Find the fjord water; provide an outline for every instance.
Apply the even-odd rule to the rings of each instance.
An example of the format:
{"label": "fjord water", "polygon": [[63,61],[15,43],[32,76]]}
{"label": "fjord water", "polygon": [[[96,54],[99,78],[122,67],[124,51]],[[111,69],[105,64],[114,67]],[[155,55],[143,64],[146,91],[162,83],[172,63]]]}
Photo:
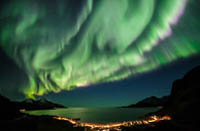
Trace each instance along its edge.
{"label": "fjord water", "polygon": [[145,115],[151,112],[154,112],[158,110],[158,108],[59,108],[61,109],[46,110],[42,110],[26,111],[26,113],[34,115],[48,115],[65,117],[70,118],[80,118],[80,122],[102,123],[118,122],[127,121],[138,120],[142,118]]}

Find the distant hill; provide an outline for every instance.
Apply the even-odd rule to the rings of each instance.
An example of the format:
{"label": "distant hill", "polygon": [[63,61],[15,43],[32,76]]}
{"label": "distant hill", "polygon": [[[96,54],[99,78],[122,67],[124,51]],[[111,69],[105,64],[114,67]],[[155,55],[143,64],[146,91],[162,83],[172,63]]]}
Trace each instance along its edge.
{"label": "distant hill", "polygon": [[0,95],[0,131],[57,131],[84,131],[84,127],[74,127],[70,122],[66,121],[62,121],[54,119],[53,120],[53,116],[45,116],[47,115],[38,116],[30,115],[19,111],[22,107],[28,109],[39,109],[59,107],[65,107],[60,105],[52,103],[45,99],[39,99],[35,101],[30,99],[28,99],[22,102],[14,102],[5,97]]}
{"label": "distant hill", "polygon": [[27,99],[21,102],[10,101],[9,99],[1,95],[0,96],[0,111],[5,112],[5,115],[6,113],[8,117],[9,115],[7,114],[14,115],[12,116],[19,114],[19,110],[21,109],[30,110],[49,109],[60,108],[67,108],[62,105],[53,103],[54,102],[51,102],[44,98],[38,99],[37,100]]}
{"label": "distant hill", "polygon": [[67,108],[62,105],[53,103],[54,102],[51,102],[44,98],[41,98],[36,100],[31,99],[27,99],[21,102],[17,102],[18,107],[21,109],[32,110],[43,109],[47,109],[62,108]]}
{"label": "distant hill", "polygon": [[162,97],[160,98],[153,96],[149,97],[148,97],[143,100],[140,101],[135,104],[132,104],[128,106],[126,106],[127,108],[142,107],[155,107],[164,106],[168,101],[169,97],[167,96]]}

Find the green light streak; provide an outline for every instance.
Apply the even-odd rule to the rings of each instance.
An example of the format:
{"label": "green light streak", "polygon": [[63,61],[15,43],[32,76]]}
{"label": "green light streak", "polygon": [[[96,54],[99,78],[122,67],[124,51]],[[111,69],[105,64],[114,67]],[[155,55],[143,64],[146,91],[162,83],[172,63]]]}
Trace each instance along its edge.
{"label": "green light streak", "polygon": [[61,0],[58,2],[52,1],[48,3],[37,0],[33,1],[22,0],[20,1],[14,0],[1,12],[1,20],[5,21],[1,33],[1,45],[6,51],[16,62],[21,68],[25,70],[29,78],[29,85],[20,89],[26,96],[34,99],[34,95],[42,95],[51,92],[58,92],[62,90],[71,90],[75,88],[97,83],[118,80],[125,78],[131,75],[147,72],[167,64],[180,58],[186,58],[200,52],[200,40],[194,40],[188,36],[187,38],[178,31],[172,29],[179,25],[178,19],[183,11],[184,6],[187,4],[186,0],[161,0],[98,0],[100,1],[87,0],[81,4],[68,0]]}

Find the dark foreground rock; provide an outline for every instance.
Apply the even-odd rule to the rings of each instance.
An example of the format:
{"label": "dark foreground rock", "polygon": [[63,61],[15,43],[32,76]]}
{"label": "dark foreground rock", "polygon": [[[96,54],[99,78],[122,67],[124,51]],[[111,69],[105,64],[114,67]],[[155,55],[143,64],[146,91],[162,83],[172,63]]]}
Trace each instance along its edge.
{"label": "dark foreground rock", "polygon": [[21,112],[20,114],[19,109],[16,105],[16,103],[11,101],[5,97],[4,97],[0,95],[0,120],[10,120],[15,118],[21,116]]}
{"label": "dark foreground rock", "polygon": [[163,113],[169,113],[174,119],[181,120],[191,120],[194,122],[198,122],[194,120],[198,120],[200,115],[200,105],[199,107],[200,101],[200,66],[198,66],[190,71],[181,79],[179,79],[173,82],[172,88],[168,103],[167,104],[163,109],[158,112]]}
{"label": "dark foreground rock", "polygon": [[155,123],[151,125],[144,125],[133,127],[124,127],[123,126],[122,131],[198,131],[199,128],[198,125],[194,125],[190,123],[189,125],[188,123],[186,124],[180,123],[173,120],[171,121],[161,121],[157,123]]}
{"label": "dark foreground rock", "polygon": [[25,115],[25,114],[20,117],[12,120],[0,120],[0,130],[3,131],[84,131],[84,128],[82,127],[73,127],[75,126],[67,121],[62,121],[54,119],[50,116],[37,116]]}

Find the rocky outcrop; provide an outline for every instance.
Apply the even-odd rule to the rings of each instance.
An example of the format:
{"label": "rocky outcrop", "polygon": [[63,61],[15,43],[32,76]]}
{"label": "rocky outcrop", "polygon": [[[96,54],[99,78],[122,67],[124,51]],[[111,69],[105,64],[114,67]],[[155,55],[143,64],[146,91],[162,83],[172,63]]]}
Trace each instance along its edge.
{"label": "rocky outcrop", "polygon": [[198,66],[190,71],[181,79],[175,80],[172,86],[171,94],[170,95],[168,104],[164,107],[162,111],[164,111],[168,112],[176,119],[188,119],[186,120],[193,119],[199,119],[196,117],[200,116],[200,106],[199,108],[200,102],[200,66]]}

